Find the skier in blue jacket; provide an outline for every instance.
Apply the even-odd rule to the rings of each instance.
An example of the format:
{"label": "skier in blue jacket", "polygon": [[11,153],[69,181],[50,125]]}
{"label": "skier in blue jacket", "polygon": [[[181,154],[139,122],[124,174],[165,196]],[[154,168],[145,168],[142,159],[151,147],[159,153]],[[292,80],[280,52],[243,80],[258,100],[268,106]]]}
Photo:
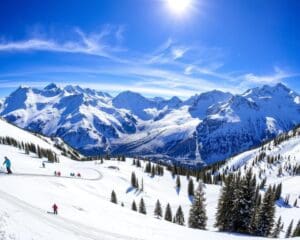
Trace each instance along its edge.
{"label": "skier in blue jacket", "polygon": [[11,167],[11,162],[5,155],[5,162],[4,160],[3,165],[5,165],[7,170],[7,174],[12,174]]}

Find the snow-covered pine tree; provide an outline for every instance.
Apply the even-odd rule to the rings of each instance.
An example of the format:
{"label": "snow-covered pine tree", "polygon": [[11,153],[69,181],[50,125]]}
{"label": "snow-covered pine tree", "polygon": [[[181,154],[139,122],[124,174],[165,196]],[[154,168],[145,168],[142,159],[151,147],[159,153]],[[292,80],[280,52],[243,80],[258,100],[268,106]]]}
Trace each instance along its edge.
{"label": "snow-covered pine tree", "polygon": [[167,221],[173,222],[172,221],[172,212],[169,202],[166,207],[164,219]]}
{"label": "snow-covered pine tree", "polygon": [[221,191],[221,195],[218,202],[215,227],[216,227],[221,231],[229,231],[232,225],[232,217],[233,213],[232,211],[234,207],[234,201],[233,197],[234,189],[234,176],[231,174],[226,177],[224,181],[224,185]]}
{"label": "snow-covered pine tree", "polygon": [[201,229],[205,229],[206,227],[207,218],[206,214],[205,203],[205,198],[203,188],[203,183],[200,182],[196,191],[195,194],[194,198],[193,203],[190,209],[189,221],[189,227],[192,228]]}
{"label": "snow-covered pine tree", "polygon": [[146,214],[146,208],[145,203],[142,197],[139,204],[139,213]]}
{"label": "snow-covered pine tree", "polygon": [[251,219],[250,226],[250,230],[251,234],[256,234],[257,226],[257,218],[259,211],[261,203],[261,198],[260,189],[258,185],[257,185],[255,193],[255,198],[254,196],[255,202],[255,204],[253,208],[253,213]]}
{"label": "snow-covered pine tree", "polygon": [[179,206],[176,212],[175,219],[175,223],[180,225],[184,225],[185,223],[184,216],[181,206]]}
{"label": "snow-covered pine tree", "polygon": [[257,216],[257,228],[256,233],[261,236],[268,237],[270,234],[274,224],[275,206],[275,195],[273,191],[271,186],[269,186],[269,187],[265,194]]}
{"label": "snow-covered pine tree", "polygon": [[111,193],[111,202],[117,204],[117,199],[115,191],[113,190]]}
{"label": "snow-covered pine tree", "polygon": [[194,185],[193,180],[191,177],[188,183],[188,196],[194,196]]}
{"label": "snow-covered pine tree", "polygon": [[290,238],[292,233],[293,225],[293,220],[292,220],[289,225],[286,231],[285,238]]}
{"label": "snow-covered pine tree", "polygon": [[162,216],[162,208],[159,200],[157,200],[154,211],[154,216],[158,218],[161,218]]}
{"label": "snow-covered pine tree", "polygon": [[277,221],[275,225],[274,229],[271,235],[271,237],[276,238],[278,238],[279,237],[281,232],[283,228],[282,219],[281,221],[281,216],[280,216]]}
{"label": "snow-covered pine tree", "polygon": [[251,233],[251,222],[254,211],[255,201],[256,184],[256,180],[255,175],[253,178],[252,170],[249,170],[243,178],[241,178],[240,183],[237,184],[235,189],[234,200],[235,201],[234,206],[233,213],[234,211],[233,218],[233,223],[232,227],[233,227],[232,231],[242,233]]}
{"label": "snow-covered pine tree", "polygon": [[133,211],[137,211],[137,206],[135,200],[133,200],[131,208]]}

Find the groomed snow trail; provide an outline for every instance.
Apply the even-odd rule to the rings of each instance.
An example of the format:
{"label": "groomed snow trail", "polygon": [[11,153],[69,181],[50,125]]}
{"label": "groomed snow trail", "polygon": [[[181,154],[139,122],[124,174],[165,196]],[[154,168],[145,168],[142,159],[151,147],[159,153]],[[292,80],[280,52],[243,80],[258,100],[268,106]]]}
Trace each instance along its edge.
{"label": "groomed snow trail", "polygon": [[65,178],[77,180],[95,181],[97,181],[101,180],[103,176],[100,171],[99,171],[95,169],[89,169],[97,172],[98,176],[99,177],[93,178],[86,178],[80,177],[62,176],[58,176],[60,177],[53,175],[42,174],[26,173],[14,173],[10,175],[7,175],[6,172],[0,171],[0,176],[3,175],[13,177],[11,176],[32,177],[41,177],[58,178]]}
{"label": "groomed snow trail", "polygon": [[108,231],[102,230],[79,223],[62,217],[58,215],[54,216],[46,213],[43,209],[38,208],[0,190],[0,199],[15,207],[20,208],[20,210],[25,211],[32,216],[37,218],[41,221],[48,225],[52,226],[63,231],[68,231],[79,237],[86,239],[101,240],[114,240],[118,239],[135,240],[141,240],[141,239],[114,233]]}

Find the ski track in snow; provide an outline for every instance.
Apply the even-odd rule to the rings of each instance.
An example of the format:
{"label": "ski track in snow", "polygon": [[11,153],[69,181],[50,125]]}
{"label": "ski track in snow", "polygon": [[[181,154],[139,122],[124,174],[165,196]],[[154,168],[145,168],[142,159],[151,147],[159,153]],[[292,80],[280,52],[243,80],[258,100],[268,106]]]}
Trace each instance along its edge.
{"label": "ski track in snow", "polygon": [[[58,215],[54,216],[47,214],[44,210],[29,204],[7,193],[0,190],[0,199],[10,204],[19,208],[23,211],[25,211],[32,216],[37,217],[41,221],[42,221],[46,224],[50,225],[63,231],[68,231],[77,235],[83,237],[87,239],[100,240],[112,240],[117,239],[138,240],[142,240],[140,239],[127,236],[103,230],[88,226],[72,220],[64,218]],[[35,176],[34,174],[31,175]],[[102,178],[98,179],[99,180]]]}

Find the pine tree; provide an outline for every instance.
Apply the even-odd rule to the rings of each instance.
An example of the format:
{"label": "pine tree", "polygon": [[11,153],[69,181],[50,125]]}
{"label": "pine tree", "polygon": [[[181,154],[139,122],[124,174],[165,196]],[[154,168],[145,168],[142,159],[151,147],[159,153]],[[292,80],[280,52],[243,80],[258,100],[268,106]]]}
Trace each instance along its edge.
{"label": "pine tree", "polygon": [[153,163],[151,170],[151,177],[154,177],[155,175],[155,167]]}
{"label": "pine tree", "polygon": [[201,183],[199,183],[199,185],[195,193],[194,200],[190,210],[189,221],[189,226],[190,228],[205,229],[206,227],[207,218],[206,214],[205,205],[205,198],[203,188],[203,184]]}
{"label": "pine tree", "polygon": [[270,234],[274,224],[275,206],[275,195],[272,190],[271,185],[266,192],[259,210],[257,218],[257,234],[261,236],[268,237]]}
{"label": "pine tree", "polygon": [[38,145],[38,151],[37,149],[38,155],[39,156],[37,157],[42,158],[42,154],[41,149]]}
{"label": "pine tree", "polygon": [[275,225],[275,227],[271,235],[273,238],[277,238],[279,237],[281,232],[283,228],[283,226],[282,221],[280,216]]}
{"label": "pine tree", "polygon": [[299,220],[296,226],[296,228],[295,228],[292,236],[295,237],[300,237],[300,220]]}
{"label": "pine tree", "polygon": [[135,201],[133,200],[131,208],[133,211],[137,211],[137,206]]}
{"label": "pine tree", "polygon": [[111,194],[111,202],[117,204],[117,199],[115,191],[113,190]]}
{"label": "pine tree", "polygon": [[234,212],[233,217],[233,231],[241,233],[251,233],[251,223],[252,217],[254,213],[255,200],[256,184],[256,180],[253,176],[251,170],[246,173],[246,175],[240,181],[237,185],[235,189],[235,195],[234,193],[235,202],[233,212]]}
{"label": "pine tree", "polygon": [[144,182],[142,177],[140,192],[141,190],[143,193],[144,189]]}
{"label": "pine tree", "polygon": [[290,238],[292,233],[293,224],[293,220],[292,220],[289,225],[286,232],[285,237],[286,238]]}
{"label": "pine tree", "polygon": [[179,206],[176,212],[175,219],[174,223],[176,223],[180,225],[184,225],[185,223],[184,216],[181,206]]}
{"label": "pine tree", "polygon": [[293,205],[295,207],[297,207],[297,199],[295,199],[295,201]]}
{"label": "pine tree", "polygon": [[141,213],[146,215],[146,208],[143,198],[141,198],[139,205],[139,213]]}
{"label": "pine tree", "polygon": [[215,227],[216,227],[221,231],[229,231],[231,227],[232,223],[232,218],[234,205],[234,201],[233,197],[234,187],[233,188],[234,182],[234,176],[231,174],[226,177],[224,181],[224,185],[221,191],[221,195],[218,202]]}
{"label": "pine tree", "polygon": [[276,201],[280,199],[282,191],[282,183],[280,183],[277,187],[275,193],[275,199]]}
{"label": "pine tree", "polygon": [[164,219],[167,221],[173,222],[172,221],[172,212],[169,202],[166,207]]}
{"label": "pine tree", "polygon": [[137,186],[137,181],[135,173],[136,172],[132,172],[131,177],[131,186],[134,188],[138,187]]}
{"label": "pine tree", "polygon": [[180,177],[181,176],[177,175],[176,182],[176,186],[177,190],[180,190],[181,186]]}
{"label": "pine tree", "polygon": [[191,177],[188,183],[188,196],[194,196],[194,185],[193,180]]}
{"label": "pine tree", "polygon": [[158,218],[161,218],[162,216],[162,208],[159,200],[158,199],[155,206],[154,215],[155,216]]}
{"label": "pine tree", "polygon": [[141,167],[141,163],[139,159],[137,159],[136,163],[136,167],[140,168]]}

